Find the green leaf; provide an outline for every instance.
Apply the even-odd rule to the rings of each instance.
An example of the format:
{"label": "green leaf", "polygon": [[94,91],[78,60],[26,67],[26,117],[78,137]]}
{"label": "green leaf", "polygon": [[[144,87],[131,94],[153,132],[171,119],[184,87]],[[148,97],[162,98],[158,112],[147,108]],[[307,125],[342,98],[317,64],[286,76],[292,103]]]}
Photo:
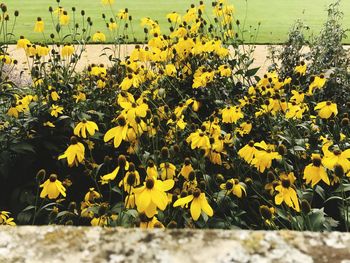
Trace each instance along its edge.
{"label": "green leaf", "polygon": [[344,199],[342,197],[338,196],[333,196],[331,197],[326,200],[325,199],[325,203],[332,200],[338,200],[342,201]]}
{"label": "green leaf", "polygon": [[326,197],[325,192],[323,188],[317,185],[315,189],[315,192],[323,199],[321,200],[325,200]]}
{"label": "green leaf", "polygon": [[120,202],[118,203],[111,208],[110,211],[118,214],[124,209],[124,203],[122,202]]}
{"label": "green leaf", "polygon": [[55,28],[57,33],[59,33],[61,29],[61,27],[59,23],[57,23]]}
{"label": "green leaf", "polygon": [[308,217],[311,223],[311,230],[315,231],[319,231],[323,230],[324,227],[323,226],[325,222],[325,215],[323,209],[315,209],[306,217]]}
{"label": "green leaf", "polygon": [[29,153],[35,153],[35,151],[34,147],[30,144],[22,142],[22,143],[15,144],[10,146],[10,150],[14,152],[22,154]]}
{"label": "green leaf", "polygon": [[112,189],[112,191],[118,193],[120,195],[122,195],[123,194],[121,189],[117,186],[114,186]]}
{"label": "green leaf", "polygon": [[138,210],[132,209],[130,209],[128,210],[124,213],[133,217],[133,218],[137,218],[139,214],[137,211]]}
{"label": "green leaf", "polygon": [[306,151],[305,148],[302,147],[297,145],[298,146],[294,146],[293,149],[295,151]]}
{"label": "green leaf", "polygon": [[36,206],[31,205],[29,206],[28,206],[21,211],[22,212],[28,211],[36,208],[34,207]]}
{"label": "green leaf", "polygon": [[260,68],[261,67],[256,67],[258,68],[254,68],[247,70],[246,75],[246,76],[251,77],[255,75],[258,71]]}
{"label": "green leaf", "polygon": [[62,211],[57,214],[57,218],[59,218],[67,214],[71,214],[70,213],[69,211]]}
{"label": "green leaf", "polygon": [[342,184],[336,189],[335,193],[339,193],[343,191],[346,192],[350,191],[350,184]]}
{"label": "green leaf", "polygon": [[27,211],[25,212],[20,212],[17,217],[17,221],[22,224],[29,224],[31,220],[32,216],[32,213]]}

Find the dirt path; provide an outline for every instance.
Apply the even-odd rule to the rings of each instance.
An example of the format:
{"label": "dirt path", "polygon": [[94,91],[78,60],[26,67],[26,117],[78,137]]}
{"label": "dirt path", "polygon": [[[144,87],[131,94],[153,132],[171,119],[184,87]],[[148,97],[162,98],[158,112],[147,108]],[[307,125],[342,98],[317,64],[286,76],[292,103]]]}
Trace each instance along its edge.
{"label": "dirt path", "polygon": [[[105,52],[107,55],[112,54],[111,48],[113,50],[113,45],[87,45],[85,51],[83,51],[81,60],[77,64],[76,70],[80,71],[87,67],[87,65],[94,63],[95,64],[101,64],[107,65],[111,64],[106,55],[100,55]],[[252,67],[261,67],[258,73],[260,75],[265,73],[270,63],[267,59],[268,51],[269,46],[265,45],[257,45],[255,49],[254,56],[254,62]],[[19,72],[28,70],[28,62],[23,49],[18,49],[14,44],[8,47],[8,52],[12,58],[18,60],[18,65],[14,68],[18,79]],[[130,54],[134,47],[134,45],[126,45],[121,48],[120,53],[120,57],[122,58]],[[23,80],[25,74],[22,74],[19,78]]]}

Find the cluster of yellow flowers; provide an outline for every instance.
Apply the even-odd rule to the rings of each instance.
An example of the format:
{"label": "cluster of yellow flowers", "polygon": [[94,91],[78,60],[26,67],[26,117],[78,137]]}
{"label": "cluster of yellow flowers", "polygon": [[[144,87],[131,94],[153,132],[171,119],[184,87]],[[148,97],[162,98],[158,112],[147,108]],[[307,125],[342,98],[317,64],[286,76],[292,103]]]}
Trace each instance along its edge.
{"label": "cluster of yellow flowers", "polygon": [[[337,103],[336,99],[324,95],[328,88],[329,81],[323,72],[316,76],[310,76],[307,63],[296,64],[292,76],[282,76],[276,71],[267,72],[262,78],[245,75],[244,70],[236,63],[239,52],[233,54],[227,42],[235,41],[234,26],[234,7],[224,0],[212,3],[216,24],[210,26],[204,18],[205,4],[193,5],[183,15],[173,12],[166,15],[170,25],[170,33],[165,35],[158,22],[146,17],[141,22],[150,36],[146,45],[137,45],[125,59],[111,59],[114,67],[93,64],[88,66],[84,72],[73,76],[69,74],[70,65],[78,58],[76,46],[67,44],[54,49],[51,72],[36,70],[33,86],[29,93],[16,95],[7,112],[7,117],[15,122],[29,115],[37,116],[38,126],[31,136],[45,139],[48,133],[52,138],[66,138],[67,144],[58,143],[51,153],[58,162],[44,169],[56,172],[47,179],[37,179],[41,191],[39,197],[48,202],[56,200],[48,215],[50,222],[79,224],[83,219],[92,225],[111,226],[119,225],[130,226],[138,225],[143,228],[164,227],[222,227],[281,228],[304,229],[315,210],[311,207],[318,191],[328,192],[327,198],[342,192],[350,175],[349,120],[347,105]],[[38,50],[49,47],[34,45],[22,36],[16,44],[35,60],[47,53]],[[57,12],[61,25],[67,25],[70,21],[67,13],[61,8]],[[128,9],[123,9],[115,16],[120,21],[128,21]],[[92,36],[93,41],[104,42],[107,38],[99,31]],[[44,29],[43,22],[39,17],[34,30],[41,33]],[[117,28],[116,20],[111,21],[108,28]],[[114,1],[102,0],[102,4],[112,6]],[[40,215],[35,212],[34,220]],[[62,59],[68,62],[59,64]]]}

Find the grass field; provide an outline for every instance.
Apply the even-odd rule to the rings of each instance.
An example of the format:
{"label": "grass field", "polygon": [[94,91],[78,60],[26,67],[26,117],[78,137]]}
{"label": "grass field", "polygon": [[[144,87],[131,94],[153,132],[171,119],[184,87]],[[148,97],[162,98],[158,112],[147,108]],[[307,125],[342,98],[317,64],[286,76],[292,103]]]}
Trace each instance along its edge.
{"label": "grass field", "polygon": [[[246,28],[252,27],[257,28],[258,22],[261,22],[257,43],[280,43],[284,41],[290,27],[297,18],[303,19],[310,27],[314,33],[317,33],[326,18],[326,6],[334,0],[230,0],[235,7],[237,16],[242,22],[246,16]],[[143,40],[143,30],[140,25],[140,19],[147,16],[157,20],[163,25],[167,27],[166,14],[172,11],[182,13],[194,2],[187,0],[117,0],[113,7],[116,12],[121,8],[128,7],[134,19],[134,30],[137,38]],[[43,18],[46,27],[45,32],[47,37],[53,30],[51,22],[51,17],[48,11],[49,6],[57,7],[56,0],[7,0],[6,3],[11,13],[15,10],[19,10],[20,14],[15,31],[16,38],[23,35],[33,41],[43,41],[43,34],[33,32],[34,24],[38,16]],[[70,13],[73,6],[77,8],[78,22],[80,18],[80,10],[85,9],[87,16],[91,17],[94,23],[93,27],[93,31],[100,30],[108,34],[108,33],[101,15],[104,12],[109,18],[111,15],[111,9],[102,5],[100,0],[61,0],[60,5],[64,7]],[[343,0],[342,7],[345,15],[344,20],[344,27],[350,27],[350,0]],[[208,12],[210,11],[211,0],[205,0]],[[345,42],[350,43],[350,39]]]}

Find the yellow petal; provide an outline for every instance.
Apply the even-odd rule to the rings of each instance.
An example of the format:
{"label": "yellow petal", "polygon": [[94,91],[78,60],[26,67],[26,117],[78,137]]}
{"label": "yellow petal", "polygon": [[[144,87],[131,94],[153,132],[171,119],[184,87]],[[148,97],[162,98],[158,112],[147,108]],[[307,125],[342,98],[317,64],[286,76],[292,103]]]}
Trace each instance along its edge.
{"label": "yellow petal", "polygon": [[201,206],[199,198],[194,198],[192,201],[190,208],[191,215],[194,221],[197,221],[200,215],[201,211]]}
{"label": "yellow petal", "polygon": [[209,204],[204,194],[205,193],[201,193],[200,202],[201,200],[201,208],[204,212],[205,213],[209,216],[213,216],[213,210]]}
{"label": "yellow petal", "polygon": [[173,207],[182,206],[192,201],[194,197],[193,195],[188,195],[188,196],[181,198],[178,199],[178,201],[177,199],[173,205]]}
{"label": "yellow petal", "polygon": [[136,205],[139,212],[141,212],[145,211],[147,207],[148,207],[151,202],[151,191],[148,189],[143,190],[140,194],[136,195]]}

